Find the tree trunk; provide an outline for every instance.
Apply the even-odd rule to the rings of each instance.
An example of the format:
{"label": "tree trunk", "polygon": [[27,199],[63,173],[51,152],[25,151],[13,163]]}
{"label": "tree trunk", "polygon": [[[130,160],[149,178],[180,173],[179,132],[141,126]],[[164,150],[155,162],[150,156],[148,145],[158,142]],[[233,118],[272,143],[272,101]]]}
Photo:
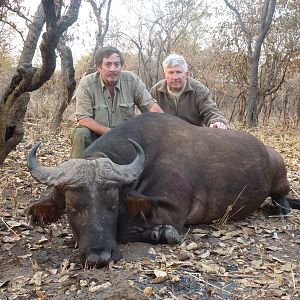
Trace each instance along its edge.
{"label": "tree trunk", "polygon": [[298,127],[300,123],[300,96],[298,96],[296,100],[297,101],[296,108],[296,114],[297,112],[296,121],[296,126]]}
{"label": "tree trunk", "polygon": [[[32,61],[43,26],[45,22],[45,17],[42,4],[40,4],[37,9],[32,22],[29,26],[29,29],[21,55],[19,60],[17,72],[12,79],[11,83],[6,89],[7,95],[0,99],[1,106],[0,107],[0,164],[3,163],[8,154],[20,143],[24,135],[23,123],[27,108],[28,103],[30,99],[30,94],[27,92],[21,93],[20,96],[12,95],[14,87],[10,88],[14,83],[16,81],[20,82],[22,76],[26,76],[25,68],[21,66],[25,64],[30,65]],[[24,74],[21,74],[21,70],[24,70]],[[33,68],[30,72],[34,72]]]}
{"label": "tree trunk", "polygon": [[0,155],[6,158],[9,153],[20,143],[24,135],[24,131],[23,122],[26,111],[27,105],[30,99],[30,94],[27,92],[19,96],[17,100],[11,108],[10,110],[10,114],[0,114],[0,127],[5,129],[4,142],[0,143],[1,152]]}
{"label": "tree trunk", "polygon": [[250,59],[250,70],[249,83],[248,102],[246,120],[246,124],[249,129],[258,125],[258,112],[257,108],[258,102],[258,67],[260,54],[260,50],[259,49],[259,53],[255,56]]}
{"label": "tree trunk", "polygon": [[289,100],[287,94],[284,99],[283,108],[283,117],[284,127],[287,128],[289,127],[288,109],[286,108],[288,108],[288,104]]}
{"label": "tree trunk", "polygon": [[[27,109],[27,105],[29,100],[29,96],[28,92],[34,91],[43,85],[43,83],[49,80],[55,69],[56,65],[56,55],[55,50],[60,38],[64,31],[76,21],[78,16],[81,0],[71,0],[68,10],[64,16],[60,16],[53,0],[42,0],[42,5],[40,4],[34,17],[33,23],[30,27],[18,66],[17,70],[0,99],[0,165],[4,162],[7,156],[16,146],[22,139],[24,134],[23,125],[24,116]],[[40,68],[35,68],[31,66],[32,59],[34,55],[37,46],[37,42],[41,32],[44,22],[46,22],[46,30],[43,34],[40,48],[42,60],[42,64]]]}
{"label": "tree trunk", "polygon": [[248,28],[241,15],[237,8],[232,5],[228,0],[224,0],[226,5],[234,12],[237,18],[239,24],[242,30],[246,34],[247,40],[248,53],[249,73],[248,102],[247,109],[246,124],[248,128],[254,127],[258,125],[258,112],[257,108],[258,102],[258,76],[259,64],[261,52],[262,45],[267,33],[270,29],[276,5],[276,0],[264,0],[263,3],[262,16],[261,14],[260,22],[259,31],[253,47],[253,37],[255,33],[255,30]]}
{"label": "tree trunk", "polygon": [[245,95],[243,92],[240,96],[239,110],[238,115],[238,119],[239,123],[244,124],[245,124],[245,118],[246,104],[246,100]]}
{"label": "tree trunk", "polygon": [[71,101],[74,91],[76,87],[75,74],[75,70],[73,64],[73,59],[72,52],[70,48],[66,46],[66,44],[62,37],[57,48],[61,58],[61,65],[62,85],[63,85],[62,89],[62,93],[55,110],[54,115],[51,120],[51,129],[54,133],[58,131],[62,120],[63,114],[66,109]]}

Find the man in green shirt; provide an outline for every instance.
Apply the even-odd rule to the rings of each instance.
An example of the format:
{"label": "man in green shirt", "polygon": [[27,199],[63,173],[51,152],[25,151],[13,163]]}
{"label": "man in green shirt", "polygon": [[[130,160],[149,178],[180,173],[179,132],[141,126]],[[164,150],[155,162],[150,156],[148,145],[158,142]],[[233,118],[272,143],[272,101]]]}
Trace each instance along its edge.
{"label": "man in green shirt", "polygon": [[118,49],[109,46],[100,49],[95,57],[95,62],[97,71],[83,77],[80,82],[76,92],[76,117],[78,125],[74,130],[72,136],[72,141],[71,158],[78,158],[85,148],[87,148],[95,139],[109,131],[112,128],[124,121],[135,116],[136,106],[142,113],[147,111],[154,112],[163,112],[163,111],[147,90],[144,83],[140,80],[138,76],[131,72],[122,70],[124,60],[121,53]]}
{"label": "man in green shirt", "polygon": [[175,54],[171,54],[164,60],[163,65],[165,79],[154,85],[151,89],[151,94],[157,101],[160,107],[166,112],[179,117],[187,121],[192,124],[199,126],[206,126],[227,129],[227,122],[226,120],[217,107],[216,103],[212,101],[208,88],[203,85],[198,81],[188,75],[188,67],[186,61],[182,56]]}

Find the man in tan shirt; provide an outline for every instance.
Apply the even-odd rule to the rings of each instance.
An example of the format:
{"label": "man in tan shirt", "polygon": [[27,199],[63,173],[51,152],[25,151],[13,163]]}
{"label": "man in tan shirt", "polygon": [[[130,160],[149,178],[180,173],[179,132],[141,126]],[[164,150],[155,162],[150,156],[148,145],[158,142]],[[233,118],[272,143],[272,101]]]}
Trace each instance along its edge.
{"label": "man in tan shirt", "polygon": [[188,75],[188,67],[186,61],[182,56],[175,54],[171,54],[164,60],[163,65],[165,79],[154,85],[151,89],[151,94],[157,101],[160,107],[166,112],[179,117],[187,121],[192,124],[199,126],[206,126],[227,129],[227,121],[217,107],[216,103],[212,101],[208,88],[203,85],[198,81]]}
{"label": "man in tan shirt", "polygon": [[97,71],[83,77],[80,82],[76,94],[76,116],[78,125],[74,130],[72,136],[72,143],[71,158],[77,158],[94,140],[122,122],[134,116],[136,106],[142,113],[147,111],[154,112],[163,112],[163,111],[147,90],[144,83],[140,80],[138,76],[131,72],[122,70],[124,60],[121,53],[118,49],[109,46],[100,49],[95,57],[95,62]]}

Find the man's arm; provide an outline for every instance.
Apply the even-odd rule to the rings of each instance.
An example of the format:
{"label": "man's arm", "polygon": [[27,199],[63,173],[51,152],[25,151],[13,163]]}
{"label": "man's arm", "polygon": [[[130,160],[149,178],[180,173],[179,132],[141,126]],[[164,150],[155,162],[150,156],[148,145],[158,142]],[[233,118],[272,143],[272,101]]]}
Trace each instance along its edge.
{"label": "man's arm", "polygon": [[85,117],[87,118],[80,119],[78,122],[79,125],[84,126],[88,128],[92,131],[98,135],[102,135],[109,131],[111,128],[104,126],[99,123],[92,118],[90,117]]}
{"label": "man's arm", "polygon": [[164,113],[164,112],[161,108],[157,103],[155,103],[150,107],[149,111],[151,112],[155,112]]}
{"label": "man's arm", "polygon": [[98,135],[102,135],[111,129],[103,124],[102,124],[95,120],[95,112],[94,108],[95,105],[92,99],[97,97],[98,101],[103,96],[98,94],[97,95],[98,88],[95,92],[95,82],[100,84],[99,79],[99,75],[95,75],[91,74],[83,77],[80,81],[76,93],[76,114],[77,124],[85,127],[89,129],[93,132]]}
{"label": "man's arm", "polygon": [[196,99],[195,99],[198,104],[199,113],[203,116],[203,120],[206,125],[207,126],[216,128],[227,129],[227,121],[223,115],[218,108],[216,104],[211,98],[210,93],[207,87],[206,87],[201,84],[198,87],[195,94]]}

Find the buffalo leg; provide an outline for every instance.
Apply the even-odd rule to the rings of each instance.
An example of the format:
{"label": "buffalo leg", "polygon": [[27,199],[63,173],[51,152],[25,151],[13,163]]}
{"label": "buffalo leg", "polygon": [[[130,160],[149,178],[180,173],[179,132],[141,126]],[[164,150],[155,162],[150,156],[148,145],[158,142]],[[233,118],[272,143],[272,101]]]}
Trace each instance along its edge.
{"label": "buffalo leg", "polygon": [[287,201],[288,201],[291,208],[300,210],[300,199],[287,199]]}
{"label": "buffalo leg", "polygon": [[286,197],[283,196],[272,200],[275,206],[276,212],[276,214],[281,215],[288,215],[291,211],[291,207]]}
{"label": "buffalo leg", "polygon": [[145,229],[146,228],[136,226],[130,227],[130,231],[131,241],[137,241],[150,243],[155,244],[176,244],[180,243],[181,239],[180,235],[176,229],[171,225],[158,225],[151,228]]}

